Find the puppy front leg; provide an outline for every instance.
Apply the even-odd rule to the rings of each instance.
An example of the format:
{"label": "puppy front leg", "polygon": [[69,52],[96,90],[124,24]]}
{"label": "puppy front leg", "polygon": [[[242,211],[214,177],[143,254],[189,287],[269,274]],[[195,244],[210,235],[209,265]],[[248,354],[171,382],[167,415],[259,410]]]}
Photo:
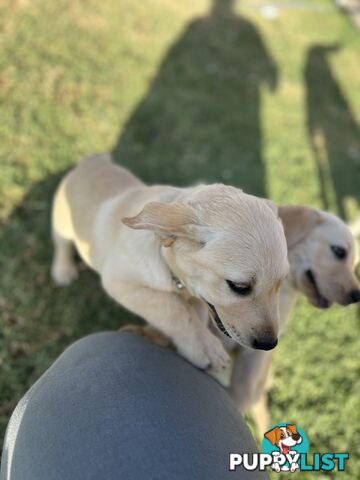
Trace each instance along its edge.
{"label": "puppy front leg", "polygon": [[74,259],[74,247],[72,242],[53,231],[52,235],[54,248],[53,260],[51,270],[51,275],[56,284],[60,286],[68,286],[73,280],[77,278],[78,273]]}
{"label": "puppy front leg", "polygon": [[252,411],[256,425],[260,434],[264,434],[270,427],[270,418],[268,402],[268,393],[265,387],[264,387],[260,395],[260,397],[255,403],[252,408]]}
{"label": "puppy front leg", "polygon": [[269,424],[269,415],[267,405],[267,394],[266,387],[269,375],[272,357],[272,352],[244,349],[240,349],[235,359],[233,369],[230,390],[230,394],[238,406],[240,413],[243,415],[251,409],[253,410],[254,416],[260,435],[267,431]]}
{"label": "puppy front leg", "polygon": [[194,307],[187,303],[177,293],[165,292],[141,286],[130,286],[126,284],[103,280],[103,286],[109,295],[122,305],[143,318],[150,324],[171,339],[180,354],[197,367],[205,369],[211,366],[218,368],[226,364],[229,360],[228,354],[223,347],[220,340],[213,335],[207,327],[207,323],[200,319]]}
{"label": "puppy front leg", "polygon": [[192,297],[186,304],[193,308],[196,316],[200,321],[202,325],[206,325],[207,327],[204,332],[204,340],[207,346],[207,351],[211,361],[212,374],[215,374],[214,378],[216,378],[216,372],[218,372],[219,368],[223,369],[230,364],[230,359],[226,345],[212,329],[210,324],[209,309],[207,305],[202,301]]}

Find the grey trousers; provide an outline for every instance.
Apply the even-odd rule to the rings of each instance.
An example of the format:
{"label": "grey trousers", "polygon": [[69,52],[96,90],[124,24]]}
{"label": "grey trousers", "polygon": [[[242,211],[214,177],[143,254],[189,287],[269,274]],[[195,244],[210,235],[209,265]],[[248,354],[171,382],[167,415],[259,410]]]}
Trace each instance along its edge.
{"label": "grey trousers", "polygon": [[153,344],[147,340],[127,332],[114,332],[91,335],[78,341],[68,348],[30,389],[17,406],[8,425],[3,452],[0,480],[187,480],[262,479],[267,478],[265,474],[242,471],[229,472],[229,452],[256,452],[254,441],[227,394],[214,380],[185,361],[170,350]]}

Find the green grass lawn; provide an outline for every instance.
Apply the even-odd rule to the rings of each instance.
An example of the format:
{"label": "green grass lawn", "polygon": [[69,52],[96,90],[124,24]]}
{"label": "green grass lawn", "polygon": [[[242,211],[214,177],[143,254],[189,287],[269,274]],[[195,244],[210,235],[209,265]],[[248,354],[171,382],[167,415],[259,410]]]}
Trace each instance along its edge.
{"label": "green grass lawn", "polygon": [[[128,166],[147,181],[184,185],[201,180],[226,182],[242,187],[250,193],[268,196],[280,203],[304,203],[329,209],[350,220],[360,204],[360,37],[347,20],[330,8],[318,13],[304,10],[283,10],[278,20],[266,21],[258,12],[225,2],[213,5],[203,0],[85,1],[5,0],[0,7],[0,332],[0,420],[1,434],[18,399],[69,343],[84,335],[138,320],[109,299],[101,289],[97,275],[84,269],[79,280],[67,289],[56,288],[48,277],[51,254],[49,215],[52,194],[62,173],[87,153],[112,150],[117,161]],[[340,478],[358,479],[360,469],[360,326],[358,309],[334,307],[327,312],[319,312],[302,301],[292,316],[289,329],[277,348],[274,385],[271,394],[271,411],[274,422],[293,421],[308,433],[312,451],[350,451],[349,469]],[[301,473],[300,478],[311,479],[316,475]],[[325,8],[333,3],[322,1]],[[317,473],[316,478],[330,478]]]}

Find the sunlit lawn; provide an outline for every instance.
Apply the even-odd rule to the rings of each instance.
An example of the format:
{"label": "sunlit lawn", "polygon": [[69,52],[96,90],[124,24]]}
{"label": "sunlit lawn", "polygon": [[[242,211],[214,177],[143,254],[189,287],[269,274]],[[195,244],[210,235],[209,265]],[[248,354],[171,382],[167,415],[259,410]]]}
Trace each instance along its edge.
{"label": "sunlit lawn", "polygon": [[[127,165],[149,182],[166,182],[184,185],[200,180],[227,182],[282,203],[303,203],[328,208],[350,220],[358,207],[360,191],[360,37],[347,20],[331,9],[332,2],[323,1],[324,11],[282,10],[279,18],[267,21],[259,12],[224,3],[213,6],[202,0],[89,1],[4,1],[0,7],[0,212],[2,224],[0,232],[0,300],[1,318],[0,341],[0,416],[2,433],[15,403],[69,343],[87,333],[116,328],[135,319],[106,297],[95,274],[84,270],[77,282],[67,289],[57,289],[49,279],[50,256],[49,215],[51,196],[62,172],[90,152],[113,150],[117,161]],[[274,422],[289,421],[297,423],[307,432],[313,452],[351,451],[349,469],[340,477],[357,479],[360,468],[360,325],[357,307],[320,312],[309,307],[304,299],[293,314],[289,329],[277,348],[274,386],[271,395],[271,410]],[[303,473],[298,476],[309,479],[315,476]]]}

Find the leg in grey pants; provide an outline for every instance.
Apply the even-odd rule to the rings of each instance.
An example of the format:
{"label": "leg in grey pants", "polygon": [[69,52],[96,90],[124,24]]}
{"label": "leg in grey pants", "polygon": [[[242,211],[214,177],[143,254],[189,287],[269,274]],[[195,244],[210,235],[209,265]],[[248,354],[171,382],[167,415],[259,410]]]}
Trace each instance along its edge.
{"label": "leg in grey pants", "polygon": [[243,471],[229,472],[229,452],[255,452],[256,448],[248,430],[225,391],[210,377],[193,367],[170,350],[153,344],[147,340],[125,331],[92,335],[80,340],[68,348],[34,385],[19,403],[10,421],[6,435],[1,468],[0,480],[188,480],[263,479],[268,477],[264,474]]}

